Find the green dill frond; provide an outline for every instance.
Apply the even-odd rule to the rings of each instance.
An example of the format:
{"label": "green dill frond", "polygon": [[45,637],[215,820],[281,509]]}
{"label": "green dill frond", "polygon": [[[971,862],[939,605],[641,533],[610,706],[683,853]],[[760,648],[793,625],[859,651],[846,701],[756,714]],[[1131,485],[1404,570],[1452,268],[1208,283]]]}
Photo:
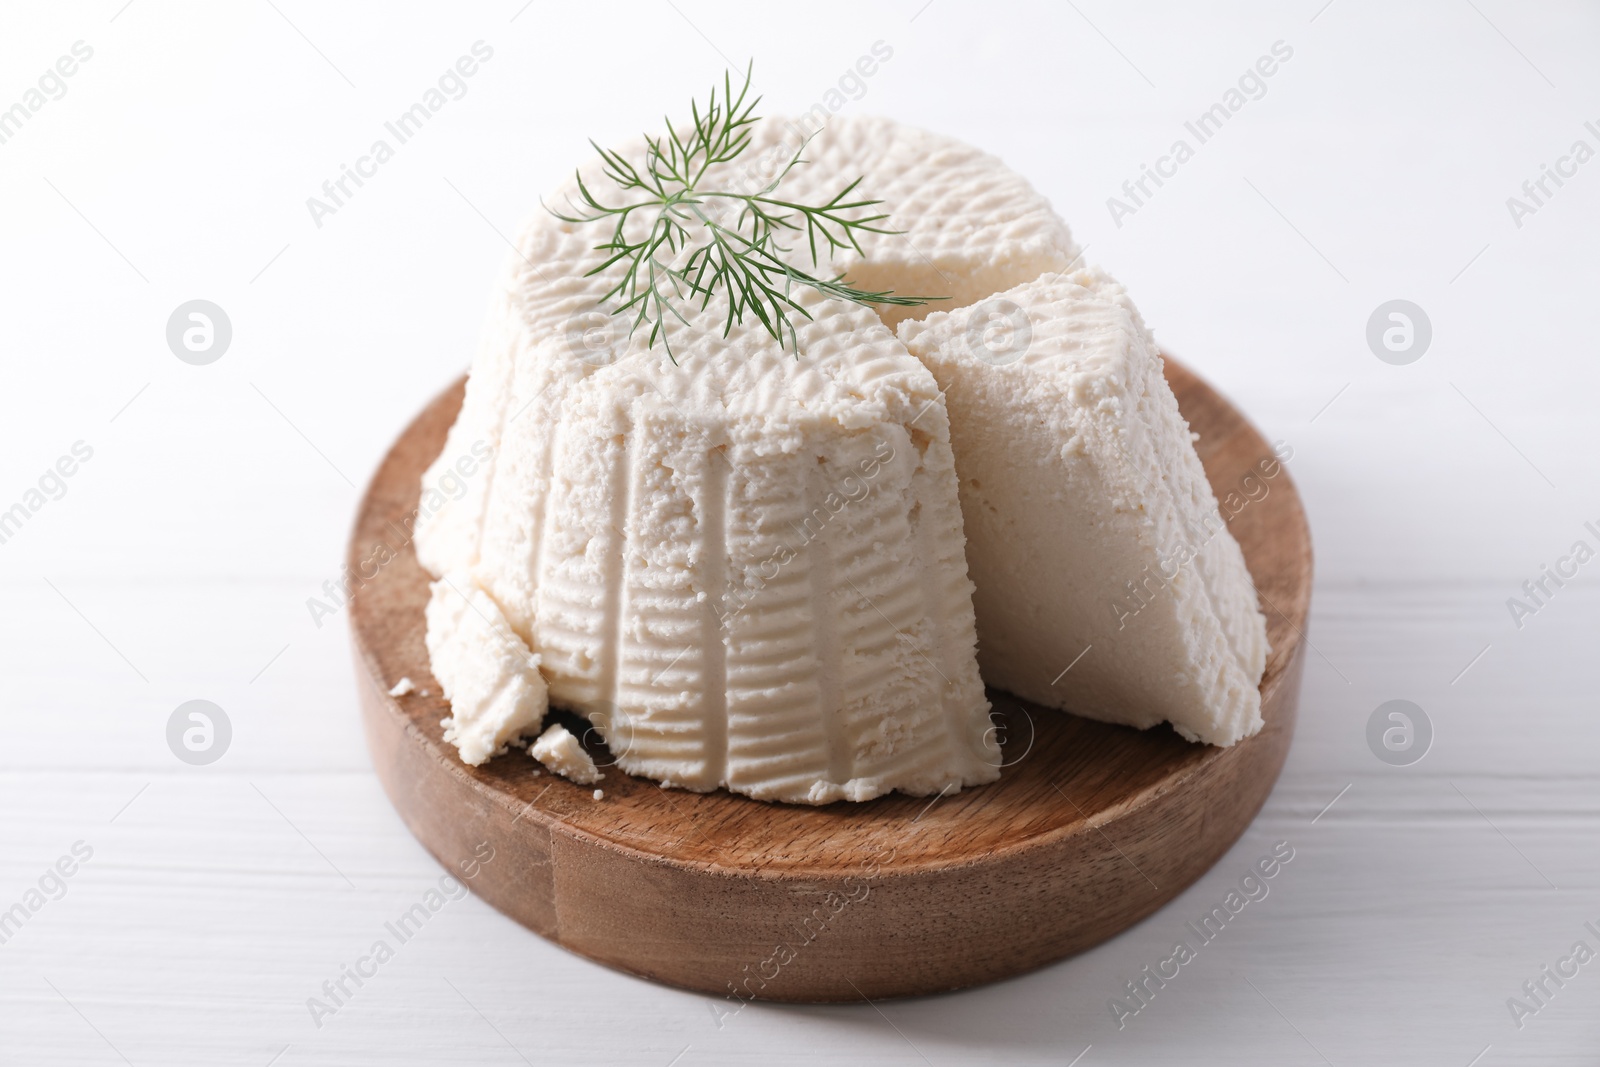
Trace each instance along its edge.
{"label": "green dill frond", "polygon": [[[702,311],[719,289],[729,299],[724,336],[750,313],[781,346],[798,344],[793,316],[811,317],[791,296],[798,285],[832,298],[863,305],[917,306],[943,297],[905,296],[853,287],[842,275],[822,277],[791,264],[779,237],[803,239],[814,270],[838,251],[862,252],[860,233],[897,233],[882,226],[889,217],[873,199],[852,199],[862,179],[855,179],[822,205],[802,204],[775,196],[783,179],[801,162],[809,137],[767,185],[753,192],[703,186],[710,169],[737,159],[749,146],[760,97],[750,98],[753,63],[736,93],[727,73],[720,93],[714,85],[704,106],[692,100],[689,128],[666,123],[664,136],[647,137],[642,167],[591,141],[602,162],[601,172],[619,201],[604,200],[577,175],[577,199],[565,213],[547,207],[555,217],[572,224],[610,223],[610,238],[594,247],[607,255],[591,276],[625,263],[620,279],[600,300],[615,314],[631,318],[630,334],[647,325],[652,348],[659,339],[675,362],[665,331],[669,319],[688,324],[680,307],[698,298]],[[629,224],[636,215],[650,220],[642,238],[628,239]]]}

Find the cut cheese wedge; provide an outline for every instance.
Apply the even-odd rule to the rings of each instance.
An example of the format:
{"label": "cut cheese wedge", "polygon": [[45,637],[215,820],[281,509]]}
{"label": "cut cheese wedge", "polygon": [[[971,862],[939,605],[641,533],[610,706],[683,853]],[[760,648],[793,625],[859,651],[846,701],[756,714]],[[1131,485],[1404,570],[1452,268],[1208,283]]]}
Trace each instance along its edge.
{"label": "cut cheese wedge", "polygon": [[1227,746],[1261,729],[1259,684],[1267,651],[1265,625],[1241,551],[1227,531],[1147,328],[1122,287],[1098,269],[1046,275],[971,307],[902,324],[898,334],[935,375],[949,405],[980,641],[980,665],[987,683],[1042,704],[1141,728],[1167,721],[1186,738]]}

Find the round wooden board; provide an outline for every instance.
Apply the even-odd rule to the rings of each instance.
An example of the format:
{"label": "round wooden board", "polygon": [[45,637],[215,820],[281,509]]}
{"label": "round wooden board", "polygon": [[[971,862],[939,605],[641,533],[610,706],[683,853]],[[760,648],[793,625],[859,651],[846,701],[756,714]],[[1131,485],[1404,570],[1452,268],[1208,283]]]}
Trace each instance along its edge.
{"label": "round wooden board", "polygon": [[[817,808],[769,804],[722,792],[695,795],[608,770],[601,801],[587,788],[539,771],[535,761],[516,750],[478,769],[463,765],[438,724],[450,712],[430,671],[422,634],[428,581],[409,544],[422,472],[440,450],[461,401],[461,382],[436,399],[405,431],[380,466],[360,506],[349,549],[350,571],[365,577],[349,612],[365,730],[377,773],[404,821],[435,857],[499,910],[569,950],[627,972],[712,995],[792,1001],[845,1001],[946,991],[1011,976],[1086,949],[1152,913],[1207,870],[1243,832],[1265,800],[1285,759],[1294,723],[1311,586],[1311,548],[1305,515],[1286,471],[1250,474],[1273,451],[1241,415],[1197,377],[1169,359],[1167,371],[1213,487],[1244,550],[1268,619],[1271,652],[1262,686],[1264,730],[1229,749],[1186,743],[1165,725],[1145,732],[1094,722],[989,693],[1003,720],[1007,766],[998,782],[942,798],[889,797]],[[425,691],[394,699],[387,691],[403,676]]]}

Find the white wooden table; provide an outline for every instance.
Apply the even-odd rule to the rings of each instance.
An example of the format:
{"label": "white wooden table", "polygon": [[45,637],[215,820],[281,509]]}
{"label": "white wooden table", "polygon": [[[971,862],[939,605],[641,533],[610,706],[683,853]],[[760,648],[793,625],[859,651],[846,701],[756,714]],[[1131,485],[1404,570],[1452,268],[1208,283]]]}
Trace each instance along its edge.
{"label": "white wooden table", "polygon": [[[0,909],[24,906],[0,950],[0,1061],[20,1064],[715,1063],[1342,1064],[1591,1064],[1600,1046],[1600,961],[1582,967],[1518,1025],[1506,1002],[1600,928],[1600,598],[1591,561],[1518,626],[1506,602],[1599,524],[1600,161],[1562,163],[1578,139],[1600,149],[1599,12],[1590,4],[1306,2],[1225,7],[927,3],[813,4],[762,14],[701,0],[605,6],[506,0],[459,10],[322,7],[294,0],[199,6],[103,0],[7,7],[0,36],[0,108],[24,105],[0,147],[4,384],[0,391],[0,511],[23,503],[28,520],[1,544]],[[441,873],[394,816],[371,773],[359,731],[342,616],[314,625],[305,603],[336,575],[357,490],[400,425],[468,362],[505,235],[586,148],[653,124],[749,55],[773,109],[799,111],[821,100],[878,40],[893,54],[838,101],[961,136],[1000,154],[1046,191],[1096,259],[1128,283],[1160,337],[1284,442],[1312,520],[1319,566],[1300,727],[1285,774],[1255,825],[1208,876],[1140,926],[1080,957],[993,987],[919,1001],[820,1008],[754,1006],[719,1024],[717,1002],[620,976],[556,949],[471,897],[452,902],[318,1028],[305,1006]],[[1296,853],[1270,890],[1119,1030],[1109,1004],[1278,840]],[[437,114],[318,226],[306,205],[480,39],[494,51]],[[1435,738],[1420,763],[1390,767],[1368,749],[1367,718],[1392,698],[1424,708]],[[222,359],[193,367],[168,350],[167,317],[192,298],[225,308],[234,336]],[[192,698],[219,704],[233,727],[224,758],[190,767],[167,748],[168,717]],[[1367,318],[1392,298],[1424,308],[1434,336],[1420,361],[1390,366],[1367,347]],[[1186,129],[1280,41],[1292,51],[1203,144]],[[1147,164],[1172,174],[1127,213],[1107,207]],[[1548,165],[1569,173],[1532,203],[1521,189]],[[58,482],[45,474],[80,441],[93,455]],[[1193,158],[1159,163],[1183,137]]]}

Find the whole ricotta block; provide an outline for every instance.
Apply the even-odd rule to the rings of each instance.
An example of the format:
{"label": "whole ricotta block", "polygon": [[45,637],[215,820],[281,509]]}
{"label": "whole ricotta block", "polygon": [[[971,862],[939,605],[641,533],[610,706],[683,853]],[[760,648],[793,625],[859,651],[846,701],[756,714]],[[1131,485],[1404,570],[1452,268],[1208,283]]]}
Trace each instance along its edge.
{"label": "whole ricotta block", "polygon": [[1267,652],[1265,625],[1241,551],[1221,517],[1150,333],[1123,288],[1101,270],[1047,274],[967,308],[901,324],[898,335],[934,374],[948,401],[975,602],[982,673],[988,683],[1038,703],[1144,729],[1166,720],[1184,737],[1226,747],[1261,728],[1259,685]]}
{"label": "whole ricotta block", "polygon": [[[751,316],[724,339],[721,297],[672,335],[677,366],[596,307],[616,272],[587,273],[601,262],[596,227],[567,224],[540,212],[524,227],[496,292],[461,414],[424,486],[461,485],[460,458],[487,456],[461,490],[421,516],[417,555],[431,573],[467,572],[539,659],[551,701],[602,722],[620,768],[671,785],[804,803],[867,799],[895,789],[921,796],[996,779],[999,759],[974,652],[975,634],[947,412],[937,384],[871,310],[796,292],[812,319],[797,318],[798,345],[781,349]],[[1073,262],[1078,250],[1045,201],[995,159],[954,141],[881,120],[838,120],[816,138],[782,189],[786,198],[824,200],[864,173],[863,194],[891,202],[898,234],[865,235],[862,250],[821,265],[819,273],[847,272],[857,284],[952,297],[951,307]],[[750,150],[706,183],[753,192],[803,135],[782,119],[760,123]]]}
{"label": "whole ricotta block", "polygon": [[478,766],[505,749],[510,742],[539,728],[547,711],[547,688],[539,669],[539,657],[513,632],[494,601],[466,573],[458,572],[433,582],[426,611],[426,641],[432,669],[453,712],[444,722],[446,741],[456,745],[464,762]]}

